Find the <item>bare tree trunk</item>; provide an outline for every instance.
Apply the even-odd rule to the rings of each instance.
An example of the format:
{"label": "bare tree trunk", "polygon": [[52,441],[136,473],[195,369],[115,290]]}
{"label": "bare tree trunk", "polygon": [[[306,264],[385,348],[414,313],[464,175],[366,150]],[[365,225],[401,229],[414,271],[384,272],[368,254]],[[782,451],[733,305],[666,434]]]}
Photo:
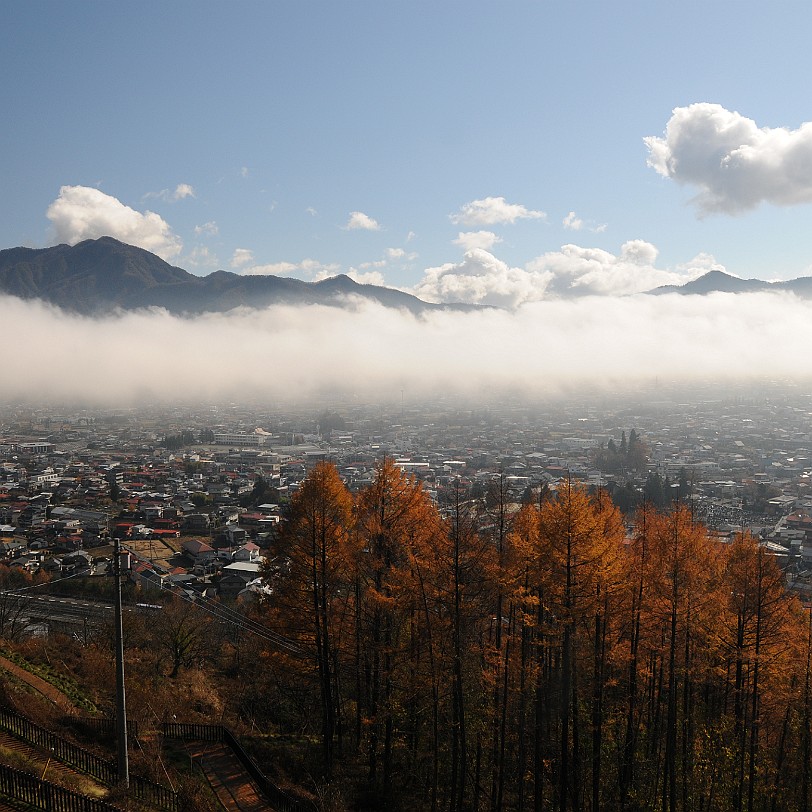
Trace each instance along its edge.
{"label": "bare tree trunk", "polygon": [[593,661],[592,729],[592,812],[597,812],[600,808],[601,764],[603,723],[603,693],[605,658],[605,645],[606,625],[605,616],[597,609],[594,620]]}

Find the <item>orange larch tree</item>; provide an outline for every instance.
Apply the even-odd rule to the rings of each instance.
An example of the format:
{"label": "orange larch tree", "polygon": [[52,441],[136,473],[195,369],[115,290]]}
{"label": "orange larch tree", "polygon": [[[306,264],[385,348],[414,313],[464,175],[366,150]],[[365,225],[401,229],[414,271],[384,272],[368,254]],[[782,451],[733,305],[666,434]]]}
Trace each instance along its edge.
{"label": "orange larch tree", "polygon": [[342,733],[341,700],[338,660],[341,633],[336,619],[341,616],[335,604],[346,595],[351,557],[349,548],[352,524],[352,498],[333,464],[320,461],[310,472],[292,498],[289,517],[280,539],[286,573],[275,581],[272,603],[287,634],[295,630],[297,641],[312,654],[316,664],[320,699],[322,748],[325,777],[329,780],[333,769],[335,743]]}
{"label": "orange larch tree", "polygon": [[432,535],[439,525],[436,508],[423,487],[415,478],[407,475],[391,459],[387,458],[379,464],[374,481],[358,495],[356,503],[356,530],[357,538],[355,594],[356,610],[356,667],[359,717],[366,731],[365,739],[369,784],[374,787],[379,783],[378,764],[380,758],[384,799],[391,795],[396,717],[404,696],[397,691],[408,684],[410,641],[409,620],[415,617],[415,595],[411,587],[410,552],[414,545],[415,533]]}

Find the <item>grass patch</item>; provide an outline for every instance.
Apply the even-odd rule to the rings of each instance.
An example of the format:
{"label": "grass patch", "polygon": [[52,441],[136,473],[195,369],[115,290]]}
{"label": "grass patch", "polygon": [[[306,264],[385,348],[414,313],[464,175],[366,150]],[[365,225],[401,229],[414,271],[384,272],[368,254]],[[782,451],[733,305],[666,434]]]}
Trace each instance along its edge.
{"label": "grass patch", "polygon": [[98,708],[82,690],[76,681],[47,664],[39,662],[31,662],[16,652],[5,649],[0,649],[0,654],[21,668],[47,682],[62,693],[77,707],[91,714],[99,714]]}

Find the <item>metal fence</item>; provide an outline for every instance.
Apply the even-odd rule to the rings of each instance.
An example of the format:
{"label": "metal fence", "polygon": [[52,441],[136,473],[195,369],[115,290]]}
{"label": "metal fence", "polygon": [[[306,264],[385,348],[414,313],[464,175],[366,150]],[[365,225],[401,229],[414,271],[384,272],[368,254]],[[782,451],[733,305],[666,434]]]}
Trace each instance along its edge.
{"label": "metal fence", "polygon": [[[93,734],[100,734],[104,736],[115,736],[116,730],[116,720],[111,718],[101,717],[71,717],[64,718],[63,723],[67,724],[84,732],[89,732]],[[129,737],[138,738],[138,725],[137,720],[133,720],[127,719],[127,729]]]}
{"label": "metal fence", "polygon": [[262,793],[277,812],[311,812],[315,809],[314,805],[295,800],[289,796],[266,777],[229,729],[222,725],[189,724],[181,723],[165,723],[161,726],[164,737],[189,741],[194,740],[227,744],[247,773],[254,781]]}
{"label": "metal fence", "polygon": [[84,796],[5,765],[0,765],[0,796],[24,803],[32,808],[46,810],[50,812],[122,812],[119,808],[103,801]]}
{"label": "metal fence", "polygon": [[[44,751],[56,760],[80,771],[108,786],[116,785],[118,778],[117,764],[97,755],[38,725],[10,708],[0,707],[0,727],[16,737]],[[168,788],[140,776],[130,776],[129,788],[132,795],[148,804],[170,812],[176,812],[179,807],[177,795]]]}

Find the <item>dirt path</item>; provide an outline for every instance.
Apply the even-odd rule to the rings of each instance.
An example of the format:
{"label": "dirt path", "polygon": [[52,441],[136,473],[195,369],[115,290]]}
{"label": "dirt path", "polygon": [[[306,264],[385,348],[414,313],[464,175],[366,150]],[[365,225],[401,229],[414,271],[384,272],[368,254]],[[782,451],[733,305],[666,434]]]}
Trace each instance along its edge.
{"label": "dirt path", "polygon": [[222,806],[229,812],[268,812],[270,805],[247,775],[243,767],[231,750],[224,743],[188,742],[186,747],[189,754],[200,766]]}
{"label": "dirt path", "polygon": [[18,679],[26,683],[54,704],[67,715],[77,715],[77,709],[67,696],[45,680],[31,673],[4,657],[0,656],[0,668],[8,672]]}

